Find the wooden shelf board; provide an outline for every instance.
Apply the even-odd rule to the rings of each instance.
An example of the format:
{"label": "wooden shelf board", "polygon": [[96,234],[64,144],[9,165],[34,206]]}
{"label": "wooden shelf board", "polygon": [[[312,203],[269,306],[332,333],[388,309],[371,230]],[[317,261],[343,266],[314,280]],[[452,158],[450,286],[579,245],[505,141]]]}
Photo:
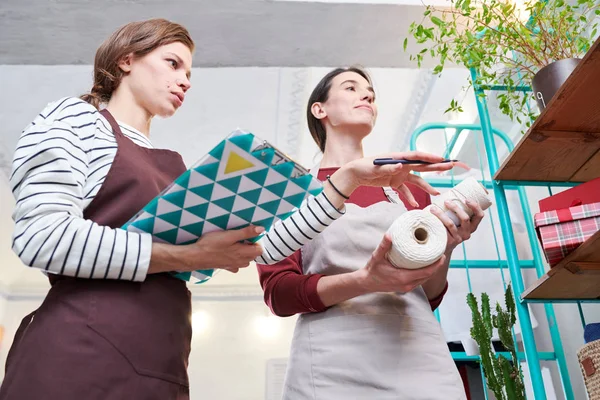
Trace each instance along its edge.
{"label": "wooden shelf board", "polygon": [[600,299],[600,230],[587,240],[578,248],[534,283],[533,285],[523,292],[522,298],[532,300],[578,300]]}
{"label": "wooden shelf board", "polygon": [[509,155],[495,175],[494,179],[515,181],[584,182],[600,176],[600,102],[600,39],[599,37],[579,64],[536,120],[532,126]]}

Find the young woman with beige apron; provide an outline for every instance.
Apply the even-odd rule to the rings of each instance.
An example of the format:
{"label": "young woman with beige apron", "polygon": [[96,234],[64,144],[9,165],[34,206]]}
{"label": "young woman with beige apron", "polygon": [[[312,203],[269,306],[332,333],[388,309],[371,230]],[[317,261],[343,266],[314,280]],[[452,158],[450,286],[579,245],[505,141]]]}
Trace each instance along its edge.
{"label": "young woman with beige apron", "polygon": [[[421,286],[408,293],[372,293],[345,301],[319,313],[306,313],[298,317],[292,343],[283,396],[283,400],[373,400],[396,399],[419,400],[465,400],[465,391],[459,374],[450,354],[439,324],[431,310],[430,304]],[[301,249],[303,273],[331,275],[354,271],[364,267],[392,222],[407,209],[392,188],[384,188],[388,202],[380,202],[365,208],[347,202],[345,216],[331,224],[329,228]]]}
{"label": "young woman with beige apron", "polygon": [[[464,387],[432,309],[441,299],[447,286],[448,263],[452,250],[475,230],[483,214],[482,209],[472,206],[475,216],[471,219],[463,210],[448,204],[462,222],[458,229],[447,216],[432,210],[448,230],[448,240],[444,256],[430,266],[415,270],[396,268],[384,259],[391,243],[385,234],[395,219],[407,210],[397,193],[412,207],[421,207],[410,188],[397,180],[387,185],[396,188],[361,188],[353,195],[337,192],[347,199],[344,217],[335,221],[323,232],[291,257],[275,265],[259,265],[259,276],[267,304],[277,316],[299,315],[293,337],[283,393],[283,400],[372,400],[395,399],[420,400],[462,400],[466,398]],[[375,94],[369,74],[359,68],[335,68],[326,74],[315,87],[308,100],[307,113],[308,128],[315,142],[323,154],[322,163],[325,168],[315,167],[312,172],[328,187],[336,187],[329,177],[339,168],[364,156],[363,141],[371,132],[377,118]],[[427,162],[423,168],[404,163],[404,182],[415,184],[431,195],[440,194],[409,171],[426,172]],[[406,154],[401,157],[408,161],[423,157],[422,153]]]}

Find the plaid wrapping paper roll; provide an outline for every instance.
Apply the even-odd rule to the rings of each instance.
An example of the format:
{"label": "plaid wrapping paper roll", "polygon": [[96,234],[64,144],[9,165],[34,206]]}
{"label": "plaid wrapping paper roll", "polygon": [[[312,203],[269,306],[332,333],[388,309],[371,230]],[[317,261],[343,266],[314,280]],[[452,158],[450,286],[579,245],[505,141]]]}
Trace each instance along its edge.
{"label": "plaid wrapping paper roll", "polygon": [[546,257],[551,267],[554,266],[583,243],[595,233],[600,230],[600,202],[578,206],[535,214],[535,225]]}

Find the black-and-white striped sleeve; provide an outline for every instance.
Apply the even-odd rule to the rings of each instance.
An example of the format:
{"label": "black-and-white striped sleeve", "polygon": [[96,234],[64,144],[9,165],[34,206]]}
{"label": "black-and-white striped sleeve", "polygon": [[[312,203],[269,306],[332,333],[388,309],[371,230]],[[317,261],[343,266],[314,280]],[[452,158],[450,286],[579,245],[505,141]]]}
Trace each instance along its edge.
{"label": "black-and-white striped sleeve", "polygon": [[323,191],[321,194],[307,198],[300,207],[292,215],[285,219],[276,222],[267,233],[263,236],[259,242],[263,248],[263,254],[254,261],[263,264],[274,264],[286,258],[294,253],[324,230],[334,221],[340,217],[345,213],[345,207],[341,210],[336,209],[326,196]]}
{"label": "black-and-white striped sleeve", "polygon": [[[145,279],[150,261],[151,247],[151,236],[147,234],[130,233],[123,230],[104,227],[83,218],[83,211],[98,191],[116,152],[116,146],[106,146],[106,142],[96,139],[100,116],[91,105],[75,98],[69,98],[50,104],[21,135],[15,153],[10,181],[16,201],[16,207],[13,214],[15,225],[13,237],[13,249],[25,264],[51,273],[77,277],[100,279],[119,279],[141,281]],[[95,178],[89,175],[102,164],[106,164],[102,172]]]}

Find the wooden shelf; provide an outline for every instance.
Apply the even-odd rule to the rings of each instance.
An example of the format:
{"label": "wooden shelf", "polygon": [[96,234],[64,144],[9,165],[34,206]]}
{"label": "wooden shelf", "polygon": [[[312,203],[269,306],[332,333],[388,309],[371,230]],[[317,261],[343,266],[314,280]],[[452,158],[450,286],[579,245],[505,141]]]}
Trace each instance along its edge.
{"label": "wooden shelf", "polygon": [[530,300],[581,300],[600,299],[600,230],[586,241],[572,253],[567,256],[561,263],[552,268],[529,288],[523,292],[522,298]]}
{"label": "wooden shelf", "polygon": [[600,176],[600,38],[598,38],[586,55],[539,116],[496,173],[494,179],[499,180],[522,181],[575,182],[585,182]]}

